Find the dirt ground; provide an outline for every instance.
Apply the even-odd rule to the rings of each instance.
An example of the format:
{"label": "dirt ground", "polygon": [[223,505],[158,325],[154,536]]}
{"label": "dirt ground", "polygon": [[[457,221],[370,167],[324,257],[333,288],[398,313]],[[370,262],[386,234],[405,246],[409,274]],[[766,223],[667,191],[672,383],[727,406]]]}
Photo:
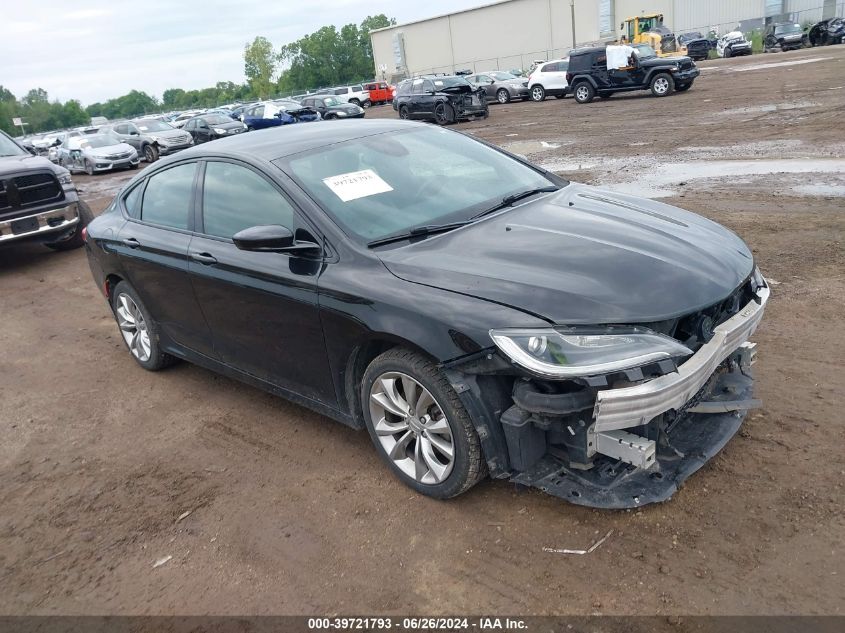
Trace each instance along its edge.
{"label": "dirt ground", "polygon": [[[728,446],[666,503],[628,512],[589,510],[502,482],[484,482],[462,497],[444,503],[427,499],[402,486],[377,458],[368,437],[292,404],[186,363],[155,375],[139,369],[126,352],[106,304],[92,281],[83,251],[56,253],[32,246],[0,251],[0,613],[11,614],[592,614],[845,614],[845,521],[843,517],[845,470],[845,333],[845,208],[845,46],[701,63],[702,74],[691,91],[660,100],[639,93],[579,106],[570,99],[491,106],[489,120],[455,126],[525,155],[576,180],[650,194],[722,222],[748,241],[773,287],[773,297],[758,333],[757,392],[764,402]],[[128,174],[75,177],[84,196],[99,213]],[[582,557],[543,552],[543,548],[585,548],[612,529],[612,535],[595,551]],[[370,109],[368,116],[396,116],[390,106]]]}

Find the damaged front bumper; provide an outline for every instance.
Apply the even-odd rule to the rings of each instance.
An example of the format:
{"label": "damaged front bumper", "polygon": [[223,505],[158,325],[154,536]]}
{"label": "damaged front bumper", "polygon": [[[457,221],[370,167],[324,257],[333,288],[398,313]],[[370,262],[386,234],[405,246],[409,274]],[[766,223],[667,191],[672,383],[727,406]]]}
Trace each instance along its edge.
{"label": "damaged front bumper", "polygon": [[752,300],[737,313],[714,329],[712,338],[674,372],[620,387],[551,395],[532,392],[529,381],[518,382],[514,391],[514,405],[501,416],[514,482],[538,488],[576,504],[604,508],[628,508],[668,500],[684,480],[716,454],[738,430],[747,410],[760,405],[752,398],[753,382],[750,373],[755,345],[747,342],[760,322],[770,293],[768,286],[758,288]]}

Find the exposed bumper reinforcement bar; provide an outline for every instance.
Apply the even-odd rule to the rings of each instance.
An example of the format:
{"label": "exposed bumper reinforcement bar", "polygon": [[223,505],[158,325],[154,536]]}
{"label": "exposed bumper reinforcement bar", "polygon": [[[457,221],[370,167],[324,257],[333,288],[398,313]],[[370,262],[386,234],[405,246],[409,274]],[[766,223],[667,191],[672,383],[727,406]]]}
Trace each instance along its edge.
{"label": "exposed bumper reinforcement bar", "polygon": [[762,317],[770,292],[768,286],[757,290],[757,299],[748,303],[740,312],[715,328],[713,338],[679,367],[677,373],[668,374],[635,386],[616,389],[600,390],[597,395],[594,416],[596,432],[623,429],[643,425],[658,415],[672,409],[679,409],[703,387],[720,364],[753,334]]}

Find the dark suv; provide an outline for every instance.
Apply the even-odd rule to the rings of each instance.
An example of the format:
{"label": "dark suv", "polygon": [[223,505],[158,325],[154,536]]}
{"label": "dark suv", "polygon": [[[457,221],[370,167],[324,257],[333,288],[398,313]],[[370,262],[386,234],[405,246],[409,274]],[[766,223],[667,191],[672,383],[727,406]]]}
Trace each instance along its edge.
{"label": "dark suv", "polygon": [[597,96],[607,98],[617,92],[641,90],[650,90],[654,96],[661,97],[669,95],[673,91],[684,91],[689,89],[700,72],[690,57],[658,57],[650,46],[643,44],[636,46],[628,67],[608,70],[607,53],[605,47],[587,48],[570,52],[569,70],[567,74],[568,94],[573,94],[577,103],[590,103]]}
{"label": "dark suv", "polygon": [[54,164],[44,157],[33,155],[0,130],[0,246],[27,241],[40,242],[56,250],[66,250],[83,246],[82,230],[93,217],[87,205],[79,199],[69,171],[63,167]]}
{"label": "dark suv", "polygon": [[405,80],[399,84],[393,102],[393,108],[398,112],[401,119],[425,119],[432,120],[441,125],[478,118],[487,118],[489,112],[485,91],[474,87],[463,77],[438,75],[421,77]]}

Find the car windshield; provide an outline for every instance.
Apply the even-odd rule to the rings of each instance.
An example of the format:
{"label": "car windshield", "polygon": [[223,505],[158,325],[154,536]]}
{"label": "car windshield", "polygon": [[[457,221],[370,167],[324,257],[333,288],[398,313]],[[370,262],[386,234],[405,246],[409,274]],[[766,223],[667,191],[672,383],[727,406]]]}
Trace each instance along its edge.
{"label": "car windshield", "polygon": [[29,153],[23,149],[11,139],[4,134],[0,132],[0,156],[17,156]]}
{"label": "car windshield", "polygon": [[777,25],[775,28],[775,34],[779,35],[784,34],[789,34],[794,33],[801,32],[801,26],[797,24],[785,24],[783,25]]}
{"label": "car windshield", "polygon": [[337,98],[333,97],[325,97],[327,98],[323,98],[323,104],[328,107],[334,106],[336,105],[340,105],[341,103]]}
{"label": "car windshield", "polygon": [[511,73],[500,71],[496,71],[498,72],[493,72],[489,73],[490,76],[499,81],[505,81],[510,80],[517,79],[517,77]]}
{"label": "car windshield", "polygon": [[156,132],[172,130],[175,129],[167,123],[157,120],[143,120],[136,123],[139,130],[143,132]]}
{"label": "car windshield", "polygon": [[438,90],[455,86],[466,86],[471,85],[463,77],[451,76],[436,76],[431,79]]}
{"label": "car windshield", "polygon": [[277,161],[278,165],[296,180],[348,234],[367,242],[406,231],[416,227],[465,221],[501,202],[504,196],[557,184],[537,171],[469,137],[443,129],[425,127],[364,137],[320,148]]}
{"label": "car windshield", "polygon": [[97,135],[87,135],[80,143],[80,147],[99,148],[121,144],[121,142],[118,138],[109,134],[99,134]]}
{"label": "car windshield", "polygon": [[213,114],[211,115],[207,115],[203,117],[206,122],[210,125],[218,125],[230,123],[232,122],[232,119],[224,115],[220,114]]}
{"label": "car windshield", "polygon": [[640,44],[633,47],[637,50],[638,55],[641,59],[645,59],[649,58],[656,57],[656,53],[654,49],[650,45],[644,44]]}

